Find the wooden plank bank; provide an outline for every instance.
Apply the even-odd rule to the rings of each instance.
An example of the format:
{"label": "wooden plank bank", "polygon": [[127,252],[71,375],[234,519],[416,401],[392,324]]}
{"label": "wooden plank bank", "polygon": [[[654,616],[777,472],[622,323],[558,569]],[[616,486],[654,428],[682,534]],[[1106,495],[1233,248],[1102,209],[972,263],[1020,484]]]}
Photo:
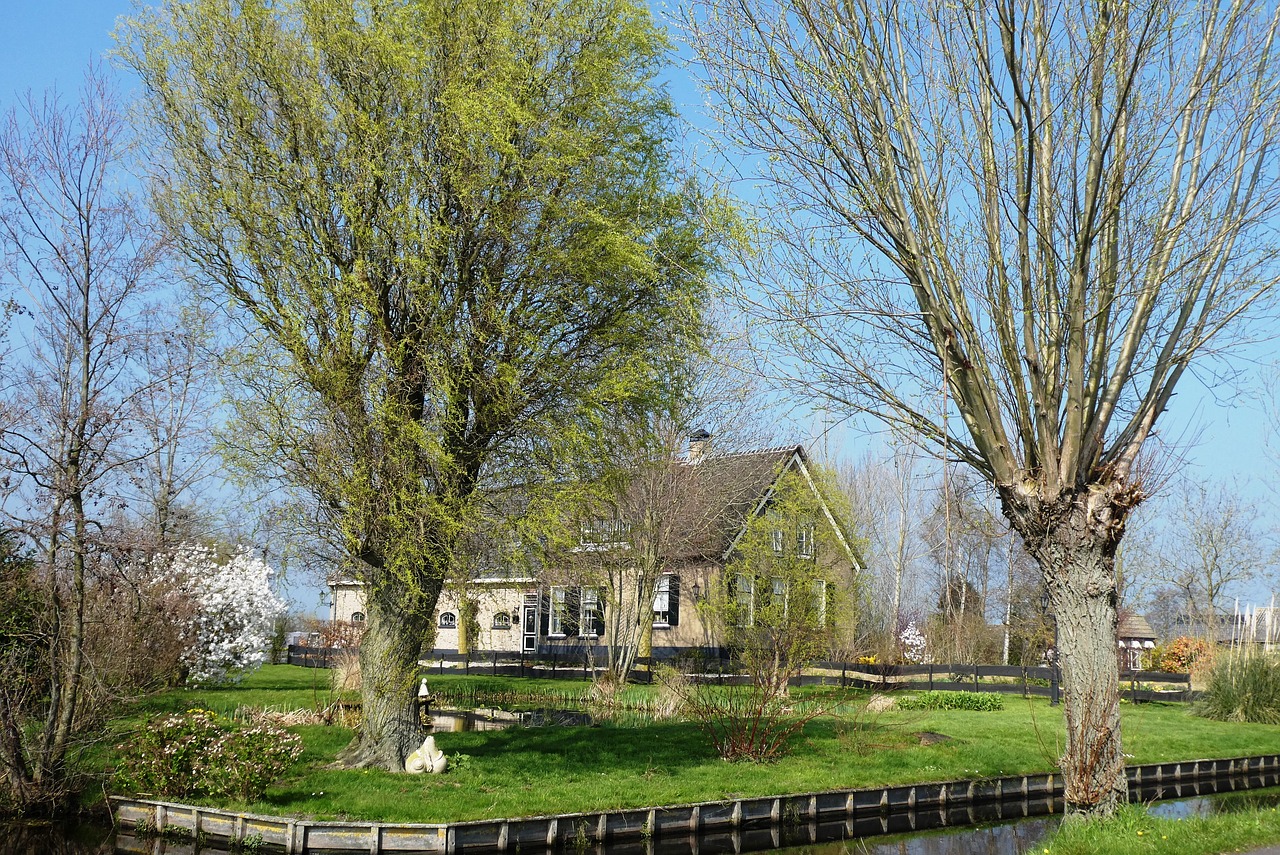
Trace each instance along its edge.
{"label": "wooden plank bank", "polygon": [[[684,838],[693,841],[692,851],[698,851],[697,840],[729,834],[735,835],[730,851],[775,847],[783,838],[802,843],[1047,814],[1060,810],[1062,776],[1053,773],[851,790],[843,790],[564,815],[431,824],[314,821],[239,813],[151,800],[112,798],[116,820],[125,829],[137,829],[138,838],[167,832],[237,846],[252,844],[294,855],[313,853],[439,853],[445,855],[581,851],[608,844],[611,852],[636,846],[638,853],[651,849],[651,841]],[[1136,798],[1159,799],[1280,785],[1280,754],[1127,766],[1131,795]],[[134,850],[122,845],[122,851],[153,851],[141,839]]]}

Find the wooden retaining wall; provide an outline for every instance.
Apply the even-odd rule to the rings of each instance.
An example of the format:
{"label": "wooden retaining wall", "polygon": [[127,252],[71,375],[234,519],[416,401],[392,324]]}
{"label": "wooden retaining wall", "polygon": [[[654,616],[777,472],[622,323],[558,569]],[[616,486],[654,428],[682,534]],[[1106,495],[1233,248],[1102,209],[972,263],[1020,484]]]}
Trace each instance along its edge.
{"label": "wooden retaining wall", "polygon": [[[991,819],[983,806],[1009,804],[1022,807],[1008,816],[1052,813],[1062,793],[1062,776],[1053,773],[978,780],[937,782],[881,788],[831,791],[602,812],[436,824],[402,824],[312,821],[237,813],[158,801],[112,798],[116,819],[126,827],[155,832],[174,830],[234,844],[250,839],[292,855],[331,852],[391,853],[407,852],[449,855],[544,851],[730,831],[767,828],[795,826],[841,823],[848,837],[876,833],[867,824],[889,830],[903,824],[890,819],[910,814],[910,828],[916,828],[915,816],[926,811],[940,816],[942,825],[964,823],[966,811],[969,821]],[[1245,789],[1280,785],[1280,754],[1249,757],[1187,761],[1126,767],[1132,794],[1146,798],[1167,798],[1200,793],[1200,782],[1222,782],[1210,791]]]}

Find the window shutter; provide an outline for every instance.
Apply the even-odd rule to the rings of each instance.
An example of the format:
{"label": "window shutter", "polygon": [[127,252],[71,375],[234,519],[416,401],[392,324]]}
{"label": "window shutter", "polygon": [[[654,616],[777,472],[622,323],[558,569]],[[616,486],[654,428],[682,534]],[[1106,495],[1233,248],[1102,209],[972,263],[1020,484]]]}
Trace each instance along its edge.
{"label": "window shutter", "polygon": [[667,591],[669,617],[668,622],[670,626],[677,626],[679,622],[680,588],[680,578],[676,575],[672,574],[667,576],[668,582],[668,593]]}
{"label": "window shutter", "polygon": [[546,637],[549,633],[550,607],[550,592],[545,590],[540,593],[539,605],[540,637]]}

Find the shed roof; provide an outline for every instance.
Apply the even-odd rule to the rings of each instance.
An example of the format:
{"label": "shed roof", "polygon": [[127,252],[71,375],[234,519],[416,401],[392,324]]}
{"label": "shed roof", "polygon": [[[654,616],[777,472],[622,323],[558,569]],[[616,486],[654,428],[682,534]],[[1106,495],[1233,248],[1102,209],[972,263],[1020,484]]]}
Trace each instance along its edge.
{"label": "shed roof", "polygon": [[1117,639],[1155,640],[1156,634],[1146,619],[1140,615],[1125,615],[1119,622],[1117,630]]}

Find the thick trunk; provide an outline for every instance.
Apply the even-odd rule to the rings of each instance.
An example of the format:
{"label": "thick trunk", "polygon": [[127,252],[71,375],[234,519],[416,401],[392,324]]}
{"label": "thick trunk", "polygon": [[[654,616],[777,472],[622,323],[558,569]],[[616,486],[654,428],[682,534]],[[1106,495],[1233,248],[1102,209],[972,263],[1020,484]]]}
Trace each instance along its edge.
{"label": "thick trunk", "polygon": [[1106,817],[1128,799],[1120,730],[1118,668],[1116,655],[1117,599],[1113,560],[1135,493],[1116,487],[1086,490],[1049,501],[1003,493],[1005,511],[1043,572],[1057,626],[1067,738],[1061,764],[1068,812]]}
{"label": "thick trunk", "polygon": [[370,595],[366,603],[367,627],[361,643],[362,723],[357,736],[337,759],[349,767],[376,767],[394,771],[403,771],[405,758],[420,745],[423,737],[417,709],[417,692],[420,669],[419,654],[430,627],[421,610],[408,609],[398,597],[383,589]]}

